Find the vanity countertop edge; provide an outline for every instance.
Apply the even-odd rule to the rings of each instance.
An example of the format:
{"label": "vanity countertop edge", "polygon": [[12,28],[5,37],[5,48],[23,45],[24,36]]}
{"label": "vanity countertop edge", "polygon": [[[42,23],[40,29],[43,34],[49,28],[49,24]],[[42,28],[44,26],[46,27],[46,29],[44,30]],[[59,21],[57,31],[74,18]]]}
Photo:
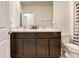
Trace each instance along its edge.
{"label": "vanity countertop edge", "polygon": [[10,33],[15,32],[61,32],[61,30],[59,29],[12,29],[11,28]]}

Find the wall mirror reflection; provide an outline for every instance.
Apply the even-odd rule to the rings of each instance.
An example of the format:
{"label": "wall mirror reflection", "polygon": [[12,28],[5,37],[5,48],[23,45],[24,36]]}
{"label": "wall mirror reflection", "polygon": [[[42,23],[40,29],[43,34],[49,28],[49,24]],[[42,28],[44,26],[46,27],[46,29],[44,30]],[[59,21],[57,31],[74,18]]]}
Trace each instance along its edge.
{"label": "wall mirror reflection", "polygon": [[19,13],[23,15],[21,15],[20,24],[21,26],[19,27],[30,28],[36,28],[34,29],[38,28],[42,28],[44,29],[48,28],[52,28],[53,26],[52,27],[53,23],[53,2],[51,1],[36,1],[30,2],[32,1],[28,2],[30,1],[24,2],[23,1],[19,4],[21,4],[21,13]]}

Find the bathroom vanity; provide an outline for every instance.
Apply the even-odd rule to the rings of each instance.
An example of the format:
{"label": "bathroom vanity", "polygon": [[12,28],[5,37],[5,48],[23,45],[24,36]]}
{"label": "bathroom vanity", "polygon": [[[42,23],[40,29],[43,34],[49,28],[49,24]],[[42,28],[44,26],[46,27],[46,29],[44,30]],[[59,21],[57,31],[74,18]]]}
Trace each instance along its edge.
{"label": "bathroom vanity", "polygon": [[52,58],[50,57],[54,58],[56,57],[56,58],[61,56],[61,31],[56,30],[52,29],[54,30],[44,30],[46,29],[42,30],[20,30],[16,29],[18,30],[12,30],[11,35],[10,34],[11,40],[10,39],[11,43],[11,57],[16,58],[29,58],[27,57],[34,58],[40,58],[38,57],[45,58],[49,58],[47,57]]}

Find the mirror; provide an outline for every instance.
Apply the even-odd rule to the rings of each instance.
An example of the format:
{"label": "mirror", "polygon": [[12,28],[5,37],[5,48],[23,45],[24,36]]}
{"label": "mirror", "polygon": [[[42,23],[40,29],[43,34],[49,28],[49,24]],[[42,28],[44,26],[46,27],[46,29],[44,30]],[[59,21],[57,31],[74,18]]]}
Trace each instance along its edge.
{"label": "mirror", "polygon": [[53,2],[51,1],[34,1],[30,2],[32,1],[27,2],[29,1],[25,2],[26,1],[22,2],[24,1],[21,2],[22,16],[22,20],[20,20],[20,25],[21,23],[22,27],[31,28],[35,26],[35,28],[52,28],[53,26]]}
{"label": "mirror", "polygon": [[34,15],[30,13],[24,13],[24,19],[22,20],[23,24],[22,23],[23,26],[28,28],[32,26],[34,26]]}

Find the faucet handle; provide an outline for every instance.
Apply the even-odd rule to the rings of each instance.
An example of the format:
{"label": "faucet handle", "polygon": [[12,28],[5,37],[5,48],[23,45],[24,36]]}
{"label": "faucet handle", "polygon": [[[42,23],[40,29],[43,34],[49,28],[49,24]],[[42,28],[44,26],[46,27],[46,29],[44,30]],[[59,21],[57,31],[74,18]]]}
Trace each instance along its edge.
{"label": "faucet handle", "polygon": [[37,26],[32,26],[32,29],[37,29]]}

